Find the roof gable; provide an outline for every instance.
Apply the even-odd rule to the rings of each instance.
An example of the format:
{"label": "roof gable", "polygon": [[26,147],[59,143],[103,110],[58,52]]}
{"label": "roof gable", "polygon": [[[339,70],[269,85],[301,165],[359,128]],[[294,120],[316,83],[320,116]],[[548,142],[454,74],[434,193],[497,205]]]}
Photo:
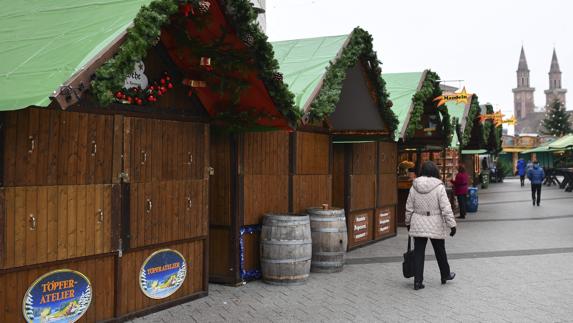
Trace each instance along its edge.
{"label": "roof gable", "polygon": [[142,6],[150,3],[152,0],[130,0],[126,1],[102,0],[95,2],[87,2],[67,0],[39,1],[28,2],[24,5],[18,1],[7,1],[2,4],[0,36],[0,84],[3,94],[0,98],[0,110],[12,110],[35,106],[47,106],[50,102],[49,97],[76,72],[80,71],[103,50],[121,36],[130,25]]}
{"label": "roof gable", "polygon": [[364,71],[360,63],[349,69],[344,81],[341,96],[335,110],[329,118],[329,123],[335,131],[340,130],[358,130],[381,131],[386,130],[386,126],[381,117],[375,102],[369,92],[367,81],[363,75]]}

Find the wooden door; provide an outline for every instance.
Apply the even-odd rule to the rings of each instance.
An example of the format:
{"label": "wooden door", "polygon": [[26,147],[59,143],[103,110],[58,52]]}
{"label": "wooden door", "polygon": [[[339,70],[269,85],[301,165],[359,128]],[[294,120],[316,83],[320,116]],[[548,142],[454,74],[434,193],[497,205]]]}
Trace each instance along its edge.
{"label": "wooden door", "polygon": [[124,172],[128,174],[128,180],[133,183],[151,182],[173,180],[204,179],[205,175],[206,140],[208,140],[208,126],[200,123],[138,118],[126,118],[124,130]]}
{"label": "wooden door", "polygon": [[99,185],[37,186],[4,188],[2,192],[4,197],[3,210],[5,221],[3,227],[5,239],[2,258],[3,268],[17,267],[41,263],[87,256],[111,252],[117,248],[112,229],[113,225],[117,220],[117,214],[112,212],[120,207],[111,196],[119,193],[117,185]]}
{"label": "wooden door", "polygon": [[135,248],[205,236],[207,235],[207,218],[205,205],[207,197],[205,192],[206,180],[191,180],[189,181],[165,181],[146,183],[130,183],[130,248]]}
{"label": "wooden door", "polygon": [[74,185],[111,183],[112,176],[113,116],[29,108],[6,113],[5,128],[6,126],[4,171],[5,175],[4,186]]}

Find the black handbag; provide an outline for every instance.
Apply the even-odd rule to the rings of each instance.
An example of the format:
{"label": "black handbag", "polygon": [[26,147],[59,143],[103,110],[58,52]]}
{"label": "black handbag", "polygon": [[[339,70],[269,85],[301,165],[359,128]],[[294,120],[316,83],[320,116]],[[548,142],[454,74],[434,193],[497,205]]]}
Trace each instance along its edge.
{"label": "black handbag", "polygon": [[409,235],[408,240],[408,245],[407,252],[403,254],[404,259],[403,264],[403,274],[405,278],[410,278],[414,276],[415,275],[414,256],[414,251],[411,247],[411,238]]}

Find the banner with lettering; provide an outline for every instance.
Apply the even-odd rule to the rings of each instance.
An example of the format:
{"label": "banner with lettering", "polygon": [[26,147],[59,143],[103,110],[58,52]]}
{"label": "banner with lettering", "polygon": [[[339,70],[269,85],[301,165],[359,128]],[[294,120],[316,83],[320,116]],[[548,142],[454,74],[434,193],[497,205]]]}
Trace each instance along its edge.
{"label": "banner with lettering", "polygon": [[187,266],[186,261],[182,254],[177,251],[169,249],[163,249],[155,252],[146,259],[141,268],[139,280],[141,289],[147,297],[155,299],[161,299],[169,297],[177,291],[182,285],[186,277],[187,271]]}
{"label": "banner with lettering", "polygon": [[70,323],[78,321],[88,309],[90,305],[92,297],[92,291],[91,284],[88,278],[81,273],[71,270],[63,269],[50,272],[40,277],[30,286],[25,295],[23,302],[23,314],[27,322],[47,322],[51,323],[62,322]]}

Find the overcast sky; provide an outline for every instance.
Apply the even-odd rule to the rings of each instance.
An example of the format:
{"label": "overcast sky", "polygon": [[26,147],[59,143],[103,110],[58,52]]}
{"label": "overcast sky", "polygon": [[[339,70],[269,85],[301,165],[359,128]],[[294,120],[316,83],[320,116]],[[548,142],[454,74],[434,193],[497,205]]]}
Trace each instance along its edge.
{"label": "overcast sky", "polygon": [[[272,41],[330,35],[348,34],[356,25],[366,29],[374,36],[374,45],[383,64],[383,72],[399,72],[418,71],[429,68],[435,71],[445,80],[462,80],[468,91],[477,93],[481,103],[491,102],[510,114],[514,113],[512,88],[516,87],[516,72],[521,46],[523,42],[531,75],[531,85],[536,88],[535,99],[536,106],[543,106],[545,102],[544,90],[549,87],[548,74],[553,48],[555,44],[563,78],[563,87],[570,89],[568,102],[573,102],[573,22],[573,1],[561,0],[411,0],[345,0],[267,0],[267,33]],[[457,86],[456,82],[449,85]],[[570,110],[573,104],[569,103]]]}

